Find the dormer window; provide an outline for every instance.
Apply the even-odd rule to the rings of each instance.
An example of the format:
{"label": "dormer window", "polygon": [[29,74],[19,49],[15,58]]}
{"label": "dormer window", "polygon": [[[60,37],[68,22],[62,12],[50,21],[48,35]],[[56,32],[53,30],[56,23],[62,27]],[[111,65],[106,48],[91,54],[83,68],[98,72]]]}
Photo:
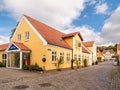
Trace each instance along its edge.
{"label": "dormer window", "polygon": [[29,40],[29,32],[25,32],[25,39],[26,41]]}

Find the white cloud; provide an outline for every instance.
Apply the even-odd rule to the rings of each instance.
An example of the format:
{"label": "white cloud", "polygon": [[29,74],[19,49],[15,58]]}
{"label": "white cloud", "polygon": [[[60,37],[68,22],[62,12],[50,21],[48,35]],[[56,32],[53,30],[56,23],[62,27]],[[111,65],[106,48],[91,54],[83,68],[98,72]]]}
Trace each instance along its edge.
{"label": "white cloud", "polygon": [[96,11],[96,14],[107,14],[108,12],[108,7],[107,3],[101,3],[103,4],[99,4],[95,7]]}
{"label": "white cloud", "polygon": [[104,25],[102,29],[101,36],[102,37],[104,38],[104,43],[109,43],[107,42],[115,44],[116,43],[120,43],[120,38],[119,40],[120,36],[120,6],[113,12],[114,13],[110,16],[111,17],[106,20]]}
{"label": "white cloud", "polygon": [[[57,28],[66,32],[80,31],[85,41],[94,40],[95,40],[97,44],[107,44],[109,40],[109,43],[117,42],[119,41],[118,39],[120,35],[119,29],[120,27],[119,20],[120,22],[120,12],[119,8],[112,14],[110,18],[106,21],[104,27],[103,25],[102,33],[98,32],[94,32],[96,31],[92,28],[88,26],[75,27],[71,25],[72,22],[79,17],[86,6],[85,5],[86,3],[84,2],[91,2],[91,5],[95,4],[97,2],[94,0],[34,0],[1,0],[2,4],[0,4],[0,11],[4,10],[8,12],[11,15],[7,15],[17,19],[18,21],[19,19],[17,18],[19,18],[24,14],[28,15],[40,21],[49,25],[50,26]],[[99,14],[107,14],[108,12],[108,7],[107,3],[100,2],[96,7],[96,13]],[[8,37],[0,36],[0,43],[6,42],[9,40]],[[68,28],[66,31],[65,28]]]}
{"label": "white cloud", "polygon": [[9,37],[6,37],[2,35],[0,35],[0,44],[7,43],[9,42]]}
{"label": "white cloud", "polygon": [[74,27],[71,27],[63,32],[68,33],[78,31],[80,32],[85,42],[86,41],[94,41],[98,44],[96,45],[102,44],[100,43],[104,40],[100,37],[100,32],[95,32],[94,29],[88,26],[76,27],[72,26]]}
{"label": "white cloud", "polygon": [[96,0],[90,0],[89,5],[92,5],[96,3]]}
{"label": "white cloud", "polygon": [[89,15],[84,15],[83,18],[87,18],[88,16]]}
{"label": "white cloud", "polygon": [[4,5],[4,10],[8,11],[12,16],[17,18],[21,16],[23,15],[21,14],[26,14],[35,18],[38,20],[39,20],[50,25],[51,26],[58,28],[63,28],[70,25],[74,19],[78,18],[78,17],[81,13],[85,7],[84,2],[85,4],[86,0],[75,0],[77,1],[71,0],[34,0],[36,1],[32,0],[5,0],[3,1]]}

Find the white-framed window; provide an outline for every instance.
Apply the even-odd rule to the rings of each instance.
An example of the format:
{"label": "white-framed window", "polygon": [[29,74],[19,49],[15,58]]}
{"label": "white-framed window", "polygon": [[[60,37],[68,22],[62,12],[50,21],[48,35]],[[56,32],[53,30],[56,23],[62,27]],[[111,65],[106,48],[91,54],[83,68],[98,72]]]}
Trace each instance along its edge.
{"label": "white-framed window", "polygon": [[78,55],[74,54],[74,60],[77,60],[77,56]]}
{"label": "white-framed window", "polygon": [[60,53],[60,59],[64,61],[64,53],[62,53],[64,52]]}
{"label": "white-framed window", "polygon": [[21,34],[18,34],[18,42],[22,41],[21,40]]}
{"label": "white-framed window", "polygon": [[85,59],[83,54],[82,56],[82,60],[84,60]]}
{"label": "white-framed window", "polygon": [[52,51],[52,60],[53,62],[56,61],[56,51]]}
{"label": "white-framed window", "polygon": [[25,32],[25,40],[29,40],[30,33],[29,32]]}
{"label": "white-framed window", "polygon": [[6,65],[7,54],[2,54],[2,63]]}
{"label": "white-framed window", "polygon": [[77,40],[75,40],[75,47],[77,47]]}
{"label": "white-framed window", "polygon": [[81,60],[81,55],[78,55],[78,58],[80,62]]}
{"label": "white-framed window", "polygon": [[70,55],[71,54],[67,53],[66,58],[67,62],[70,61]]}

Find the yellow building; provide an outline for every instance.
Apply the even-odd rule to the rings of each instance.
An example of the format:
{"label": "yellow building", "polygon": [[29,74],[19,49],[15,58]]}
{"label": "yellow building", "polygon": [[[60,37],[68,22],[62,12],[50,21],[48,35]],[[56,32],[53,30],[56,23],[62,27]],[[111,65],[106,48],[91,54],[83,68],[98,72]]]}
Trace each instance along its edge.
{"label": "yellow building", "polygon": [[[9,44],[1,45],[0,46],[0,61],[6,60],[6,67],[9,68],[17,68],[22,69],[22,66],[25,65],[33,65],[37,63],[37,64],[45,70],[48,70],[57,69],[57,68],[56,64],[59,62],[57,61],[62,59],[64,63],[61,66],[61,68],[70,68],[72,65],[73,64],[73,66],[77,66],[75,63],[71,63],[71,59],[73,61],[79,60],[80,63],[82,59],[82,43],[83,39],[79,32],[69,33],[71,34],[65,34],[53,28],[38,21],[28,16],[24,15],[21,19],[13,35]],[[4,46],[4,50],[3,48]]]}

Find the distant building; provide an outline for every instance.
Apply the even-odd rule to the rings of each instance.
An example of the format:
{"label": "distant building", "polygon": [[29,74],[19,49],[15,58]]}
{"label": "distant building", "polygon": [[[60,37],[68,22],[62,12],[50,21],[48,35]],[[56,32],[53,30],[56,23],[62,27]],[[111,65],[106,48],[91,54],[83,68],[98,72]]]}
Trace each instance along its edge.
{"label": "distant building", "polygon": [[111,50],[104,50],[103,52],[103,56],[105,60],[112,60],[115,55],[115,51],[113,49]]}
{"label": "distant building", "polygon": [[97,60],[100,62],[104,60],[104,59],[103,55],[101,51],[100,52],[98,48],[97,53]]}

